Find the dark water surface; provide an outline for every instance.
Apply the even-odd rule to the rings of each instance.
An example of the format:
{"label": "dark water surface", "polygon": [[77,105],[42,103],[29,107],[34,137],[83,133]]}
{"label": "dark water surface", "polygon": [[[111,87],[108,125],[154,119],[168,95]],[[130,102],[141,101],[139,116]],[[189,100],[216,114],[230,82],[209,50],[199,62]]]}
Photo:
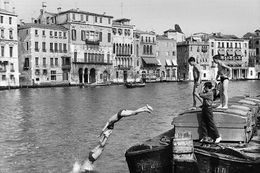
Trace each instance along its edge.
{"label": "dark water surface", "polygon": [[[116,86],[93,88],[59,88],[27,89],[4,91],[0,91],[0,173],[63,173],[70,171],[75,160],[82,160],[88,153],[92,149],[97,145],[98,138],[97,137],[108,118],[122,108],[134,109],[142,106],[148,103],[155,108],[153,114],[142,113],[137,116],[125,118],[117,124],[100,159],[95,164],[96,170],[101,173],[121,173],[128,172],[127,164],[124,155],[126,150],[133,145],[139,143],[163,132],[171,128],[171,124],[172,116],[177,114],[192,105],[192,83],[159,83],[155,84],[147,84],[145,88],[127,89],[123,86]],[[253,95],[260,94],[260,81],[235,81],[230,83],[229,92],[229,96],[248,94]]]}

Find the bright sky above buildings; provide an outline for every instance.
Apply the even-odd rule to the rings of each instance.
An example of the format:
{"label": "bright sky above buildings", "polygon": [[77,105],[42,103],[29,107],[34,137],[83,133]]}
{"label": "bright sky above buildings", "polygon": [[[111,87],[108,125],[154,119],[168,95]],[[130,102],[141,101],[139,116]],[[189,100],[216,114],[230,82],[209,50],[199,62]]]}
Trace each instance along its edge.
{"label": "bright sky above buildings", "polygon": [[15,10],[19,17],[19,19],[24,19],[25,22],[29,22],[32,16],[37,17],[43,1],[45,1],[47,5],[47,11],[52,12],[57,12],[57,7],[61,7],[63,11],[73,8],[78,8],[81,10],[103,14],[105,11],[107,15],[112,15],[116,19],[124,17],[131,19],[131,23],[135,25],[137,29],[146,30],[153,30],[158,34],[162,34],[166,30],[174,27],[175,24],[179,24],[183,32],[188,36],[197,32],[204,32],[208,33],[215,32],[221,32],[224,34],[234,34],[240,37],[249,32],[253,32],[257,29],[260,29],[260,0],[9,0],[12,7],[14,6]]}

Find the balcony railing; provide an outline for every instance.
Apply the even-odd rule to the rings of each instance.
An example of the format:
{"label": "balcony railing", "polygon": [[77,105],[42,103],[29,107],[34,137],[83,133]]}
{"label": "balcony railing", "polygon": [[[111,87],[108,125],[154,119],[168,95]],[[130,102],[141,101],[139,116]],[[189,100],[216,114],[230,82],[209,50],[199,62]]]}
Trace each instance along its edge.
{"label": "balcony railing", "polygon": [[94,45],[99,45],[100,44],[100,40],[90,40],[86,39],[85,42],[85,44]]}
{"label": "balcony railing", "polygon": [[62,70],[71,70],[71,65],[69,64],[67,65],[62,65]]}

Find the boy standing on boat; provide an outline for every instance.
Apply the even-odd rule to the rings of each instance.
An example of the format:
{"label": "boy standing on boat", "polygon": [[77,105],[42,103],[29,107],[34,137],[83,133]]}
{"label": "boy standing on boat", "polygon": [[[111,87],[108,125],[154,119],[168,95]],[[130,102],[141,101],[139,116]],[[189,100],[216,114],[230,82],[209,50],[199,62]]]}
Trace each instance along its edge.
{"label": "boy standing on boat", "polygon": [[214,57],[213,55],[213,60],[218,66],[218,70],[216,78],[216,81],[220,76],[220,106],[219,106],[216,108],[228,109],[228,85],[229,79],[231,76],[231,68],[221,61],[221,56],[219,55],[215,55]]}
{"label": "boy standing on boat", "polygon": [[195,58],[194,57],[190,57],[188,60],[188,62],[192,67],[193,65],[193,77],[194,81],[193,94],[193,108],[192,106],[191,110],[195,110],[196,108],[196,99],[197,97],[200,101],[201,100],[198,94],[198,88],[201,82],[201,72],[199,64],[198,65],[195,61]]}
{"label": "boy standing on boat", "polygon": [[206,82],[204,85],[204,91],[200,92],[199,95],[203,100],[202,107],[201,121],[202,137],[200,141],[200,142],[204,142],[206,141],[206,137],[209,136],[214,140],[214,143],[219,143],[221,140],[221,138],[218,131],[213,118],[213,110],[212,106],[213,102],[213,93],[212,88],[213,86],[211,82]]}

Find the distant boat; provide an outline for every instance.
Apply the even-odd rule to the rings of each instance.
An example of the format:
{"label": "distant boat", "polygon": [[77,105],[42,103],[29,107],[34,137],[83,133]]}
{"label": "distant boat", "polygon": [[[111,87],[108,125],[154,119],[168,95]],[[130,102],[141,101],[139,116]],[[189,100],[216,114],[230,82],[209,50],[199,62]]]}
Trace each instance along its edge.
{"label": "distant boat", "polygon": [[127,88],[132,88],[145,87],[146,84],[144,83],[134,83],[126,82],[125,85]]}

